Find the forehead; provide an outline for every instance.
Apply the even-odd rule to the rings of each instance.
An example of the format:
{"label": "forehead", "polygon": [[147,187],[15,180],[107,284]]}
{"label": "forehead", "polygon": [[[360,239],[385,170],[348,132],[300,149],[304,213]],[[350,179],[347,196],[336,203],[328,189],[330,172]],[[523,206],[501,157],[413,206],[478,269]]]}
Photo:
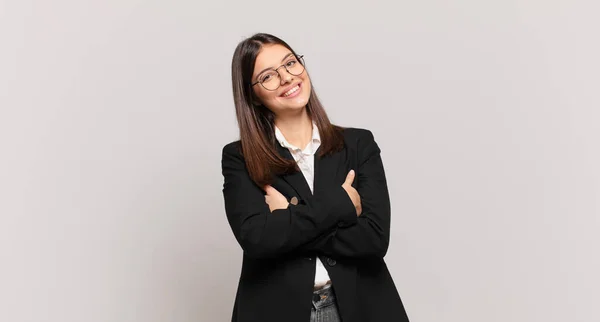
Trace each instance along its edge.
{"label": "forehead", "polygon": [[268,45],[263,45],[255,61],[254,74],[255,75],[261,71],[266,68],[279,66],[282,62],[280,61],[291,52],[288,48],[278,44],[270,44]]}

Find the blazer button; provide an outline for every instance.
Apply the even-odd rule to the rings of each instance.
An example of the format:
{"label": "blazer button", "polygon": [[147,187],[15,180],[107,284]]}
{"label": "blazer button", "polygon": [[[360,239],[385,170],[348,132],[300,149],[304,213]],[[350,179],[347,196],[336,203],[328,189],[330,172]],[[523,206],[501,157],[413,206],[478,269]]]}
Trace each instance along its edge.
{"label": "blazer button", "polygon": [[297,196],[296,198],[295,196],[291,198],[290,203],[293,205],[297,205],[298,203],[298,201]]}
{"label": "blazer button", "polygon": [[313,259],[311,257],[306,257],[305,259],[310,261]]}
{"label": "blazer button", "polygon": [[331,266],[335,266],[337,262],[335,262],[337,261],[331,258],[327,258],[327,263]]}

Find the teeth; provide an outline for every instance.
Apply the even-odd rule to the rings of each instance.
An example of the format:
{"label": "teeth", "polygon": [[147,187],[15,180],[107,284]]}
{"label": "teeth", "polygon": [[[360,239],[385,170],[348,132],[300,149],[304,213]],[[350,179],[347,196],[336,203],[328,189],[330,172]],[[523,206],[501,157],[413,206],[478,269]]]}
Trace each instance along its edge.
{"label": "teeth", "polygon": [[284,93],[285,98],[286,97],[292,94],[298,90],[299,88],[298,84],[297,86],[296,86],[288,91],[289,92]]}

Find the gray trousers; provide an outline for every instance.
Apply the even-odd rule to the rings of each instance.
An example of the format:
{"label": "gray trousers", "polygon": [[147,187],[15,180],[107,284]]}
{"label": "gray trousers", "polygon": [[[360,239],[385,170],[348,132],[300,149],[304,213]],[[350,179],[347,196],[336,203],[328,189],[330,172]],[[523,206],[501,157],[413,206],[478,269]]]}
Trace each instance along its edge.
{"label": "gray trousers", "polygon": [[334,291],[332,285],[328,285],[324,288],[316,291],[313,294],[312,306],[310,322],[341,322],[341,317],[340,319],[338,308]]}

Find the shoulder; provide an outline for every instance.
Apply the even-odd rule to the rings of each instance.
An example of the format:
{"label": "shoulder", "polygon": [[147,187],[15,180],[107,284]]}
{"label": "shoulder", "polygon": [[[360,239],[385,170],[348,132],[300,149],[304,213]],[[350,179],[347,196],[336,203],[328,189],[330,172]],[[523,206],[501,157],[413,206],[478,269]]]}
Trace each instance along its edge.
{"label": "shoulder", "polygon": [[359,155],[363,155],[370,156],[377,153],[381,151],[378,145],[375,140],[374,136],[373,131],[365,128],[349,127],[343,127],[343,134],[346,147],[350,149],[355,151]]}
{"label": "shoulder", "polygon": [[241,150],[241,142],[240,140],[236,140],[228,143],[223,146],[222,151],[222,162],[235,162],[235,161],[244,163],[244,161]]}
{"label": "shoulder", "polygon": [[367,139],[371,139],[373,138],[373,134],[371,130],[363,128],[351,127],[344,127],[343,130],[344,138],[347,140]]}
{"label": "shoulder", "polygon": [[350,127],[343,127],[343,134],[345,142],[348,145],[357,147],[358,149],[362,149],[374,145],[376,145],[374,135],[372,131],[368,129],[364,128]]}
{"label": "shoulder", "polygon": [[224,153],[236,153],[240,152],[241,145],[241,141],[240,140],[236,140],[228,143],[223,146],[222,151]]}

